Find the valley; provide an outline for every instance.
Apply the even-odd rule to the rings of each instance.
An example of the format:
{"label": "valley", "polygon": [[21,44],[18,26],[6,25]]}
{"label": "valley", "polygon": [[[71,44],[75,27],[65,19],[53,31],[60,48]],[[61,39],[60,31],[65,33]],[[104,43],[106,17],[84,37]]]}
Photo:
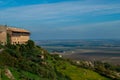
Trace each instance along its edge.
{"label": "valley", "polygon": [[89,39],[91,40],[52,40],[40,41],[36,41],[36,44],[40,45],[46,49],[52,54],[61,54],[63,57],[68,58],[75,60],[85,60],[90,61],[88,60],[93,61],[99,61],[111,63],[116,65],[120,65],[120,40],[105,40],[107,39],[99,40],[93,40]]}

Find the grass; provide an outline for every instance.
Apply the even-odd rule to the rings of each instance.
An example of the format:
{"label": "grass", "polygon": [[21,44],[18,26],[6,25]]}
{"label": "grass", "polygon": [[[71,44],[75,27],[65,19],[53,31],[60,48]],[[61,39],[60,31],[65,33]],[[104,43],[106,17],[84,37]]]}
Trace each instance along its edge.
{"label": "grass", "polygon": [[[20,70],[13,68],[9,68],[15,79],[16,80],[49,80],[45,78],[42,78],[39,76],[35,74],[25,71]],[[4,75],[3,75],[2,80],[10,80]]]}
{"label": "grass", "polygon": [[81,68],[79,68],[75,66],[70,64],[71,63],[64,62],[60,62],[61,64],[57,66],[56,67],[58,72],[60,72],[65,76],[69,76],[71,80],[112,80],[107,78],[106,78],[95,72],[87,69]]}
{"label": "grass", "polygon": [[0,80],[9,80],[9,78],[5,75],[3,67],[2,69],[0,65]]}

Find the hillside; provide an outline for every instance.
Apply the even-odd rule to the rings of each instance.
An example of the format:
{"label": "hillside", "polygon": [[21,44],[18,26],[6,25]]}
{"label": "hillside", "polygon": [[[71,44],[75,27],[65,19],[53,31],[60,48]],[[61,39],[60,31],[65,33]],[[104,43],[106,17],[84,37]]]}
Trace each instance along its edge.
{"label": "hillside", "polygon": [[59,55],[55,54],[50,54],[44,49],[40,47],[35,45],[33,41],[30,40],[26,43],[28,44],[17,45],[13,45],[9,44],[5,46],[0,46],[1,51],[0,52],[0,80],[113,80],[109,78],[107,78],[92,70],[83,68],[73,64],[69,60],[61,58]]}

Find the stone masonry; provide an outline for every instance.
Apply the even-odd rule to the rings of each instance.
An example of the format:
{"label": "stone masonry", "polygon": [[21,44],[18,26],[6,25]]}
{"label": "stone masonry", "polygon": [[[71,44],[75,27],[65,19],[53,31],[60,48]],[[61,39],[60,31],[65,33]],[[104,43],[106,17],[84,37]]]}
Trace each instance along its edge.
{"label": "stone masonry", "polygon": [[16,28],[5,26],[0,26],[0,43],[4,45],[8,43],[15,44],[24,44],[28,41],[30,36],[30,32],[26,30],[18,28]]}

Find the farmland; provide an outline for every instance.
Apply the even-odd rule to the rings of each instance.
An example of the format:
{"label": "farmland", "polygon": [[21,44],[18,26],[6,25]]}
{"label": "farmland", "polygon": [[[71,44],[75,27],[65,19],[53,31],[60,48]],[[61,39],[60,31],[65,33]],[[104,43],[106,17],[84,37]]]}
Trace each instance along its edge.
{"label": "farmland", "polygon": [[97,61],[108,62],[114,64],[119,64],[120,66],[120,40],[108,40],[104,39],[100,40],[93,40],[89,39],[91,40],[48,40],[36,41],[36,44],[40,45],[45,48],[51,53],[55,53],[63,55],[63,57],[72,59],[77,60],[84,60]]}

